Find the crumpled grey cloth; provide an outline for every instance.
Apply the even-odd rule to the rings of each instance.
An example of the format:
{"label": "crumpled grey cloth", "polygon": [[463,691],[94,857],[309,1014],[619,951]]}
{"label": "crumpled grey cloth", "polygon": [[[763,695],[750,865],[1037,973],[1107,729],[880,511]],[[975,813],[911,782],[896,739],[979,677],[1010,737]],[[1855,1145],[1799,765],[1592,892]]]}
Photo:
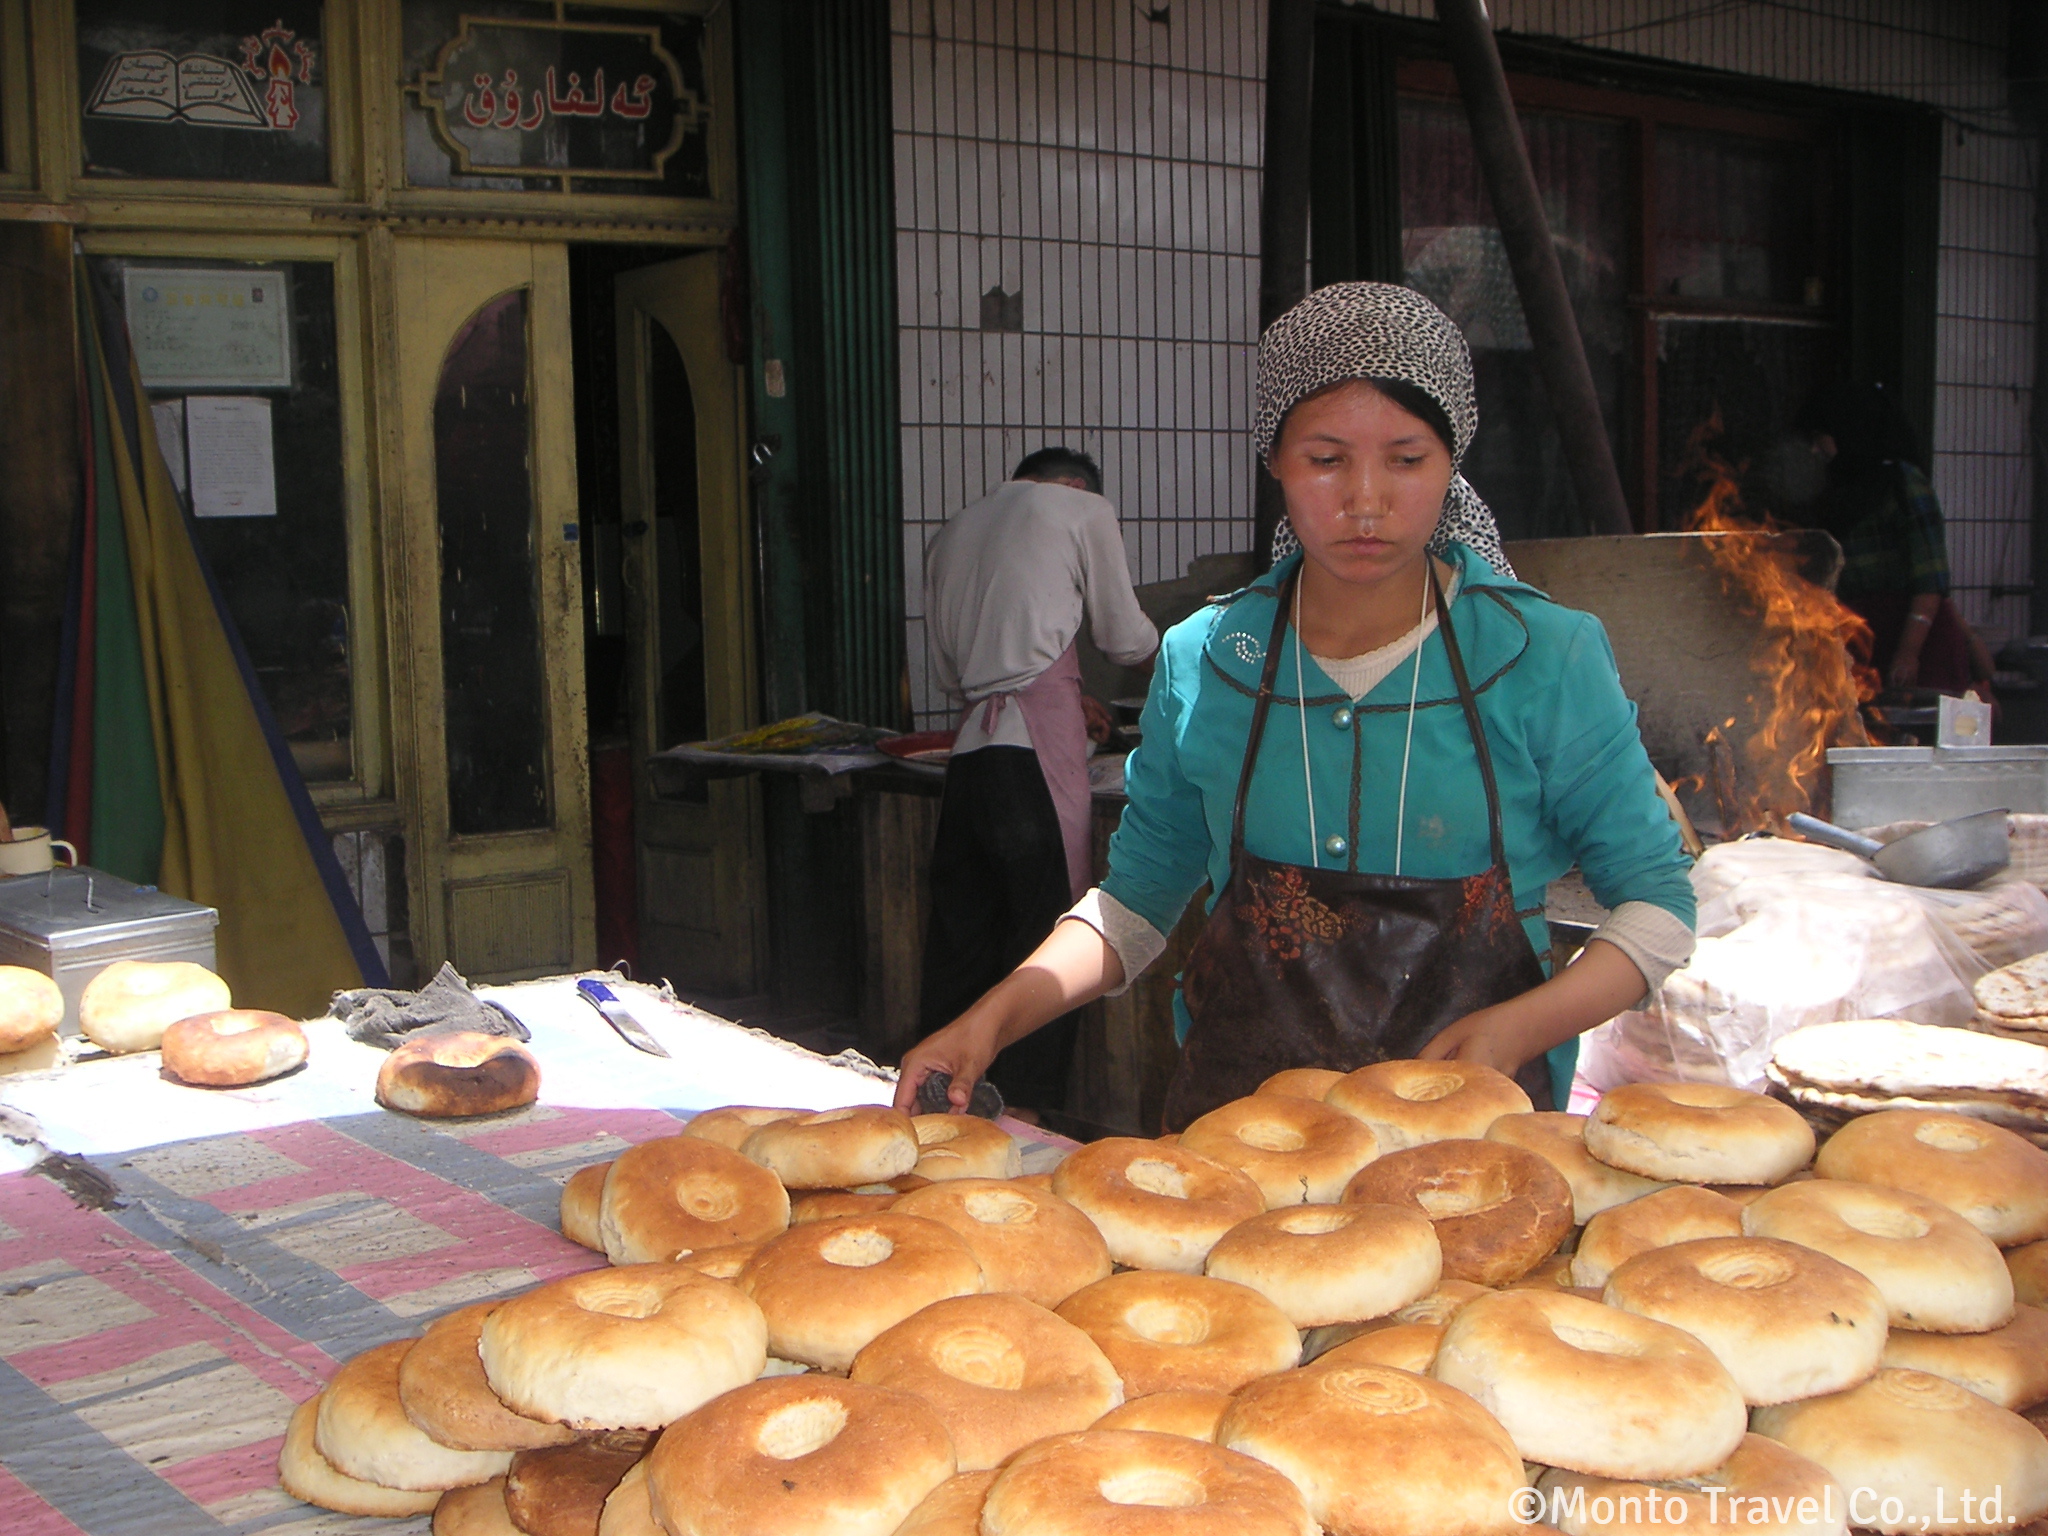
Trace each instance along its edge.
{"label": "crumpled grey cloth", "polygon": [[529,1040],[529,1030],[508,1013],[477,998],[451,964],[444,962],[435,977],[417,992],[394,989],[367,988],[336,993],[329,1013],[343,1022],[351,1039],[389,1050],[421,1032],[446,1033],[469,1031]]}

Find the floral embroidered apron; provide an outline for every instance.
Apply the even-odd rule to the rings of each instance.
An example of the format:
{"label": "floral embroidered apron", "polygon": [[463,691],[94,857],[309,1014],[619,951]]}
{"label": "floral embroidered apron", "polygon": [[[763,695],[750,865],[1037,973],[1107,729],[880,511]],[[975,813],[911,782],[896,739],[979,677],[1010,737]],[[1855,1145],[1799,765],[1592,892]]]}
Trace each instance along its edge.
{"label": "floral embroidered apron", "polygon": [[[1345,872],[1278,862],[1251,855],[1244,847],[1245,804],[1270,707],[1298,570],[1280,593],[1234,802],[1228,881],[1184,969],[1183,995],[1192,1023],[1165,1103],[1165,1129],[1177,1132],[1204,1112],[1252,1092],[1268,1075],[1288,1067],[1322,1067],[1346,1071],[1381,1060],[1413,1057],[1440,1031],[1466,1014],[1520,995],[1545,981],[1544,973],[1516,911],[1505,854],[1500,803],[1490,752],[1457,639],[1432,564],[1430,578],[1449,663],[1487,797],[1492,863],[1486,871],[1462,878],[1425,878]],[[1546,1061],[1540,1053],[1516,1075],[1539,1109],[1551,1107]]]}

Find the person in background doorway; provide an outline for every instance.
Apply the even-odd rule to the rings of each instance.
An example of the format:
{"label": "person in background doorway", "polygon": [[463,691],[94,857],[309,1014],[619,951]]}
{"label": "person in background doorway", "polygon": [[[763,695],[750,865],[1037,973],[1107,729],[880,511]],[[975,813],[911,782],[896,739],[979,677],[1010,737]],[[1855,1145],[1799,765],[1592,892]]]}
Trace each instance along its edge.
{"label": "person in background doorway", "polygon": [[[955,1019],[1029,954],[1092,883],[1089,742],[1106,740],[1114,724],[1105,706],[1083,693],[1075,640],[1085,620],[1096,646],[1112,661],[1131,667],[1151,659],[1159,636],[1135,598],[1117,519],[1093,459],[1075,450],[1049,446],[1022,459],[1009,482],[951,518],[927,550],[925,616],[938,686],[965,707],[951,757],[931,869],[931,914],[924,955],[920,1013],[925,1034]],[[1071,1014],[998,1054],[987,1075],[1013,1105],[1059,1108],[1063,1103],[1076,1021]]]}
{"label": "person in background doorway", "polygon": [[1925,472],[1916,437],[1891,392],[1876,384],[1838,383],[1822,387],[1808,402],[1795,424],[1827,471],[1825,487],[1797,519],[1832,534],[1841,546],[1844,562],[1837,589],[1841,600],[1872,626],[1872,660],[1890,690],[1934,689],[1952,695],[1973,687],[1989,699],[1990,660],[1949,597],[1950,577],[1943,511]]}

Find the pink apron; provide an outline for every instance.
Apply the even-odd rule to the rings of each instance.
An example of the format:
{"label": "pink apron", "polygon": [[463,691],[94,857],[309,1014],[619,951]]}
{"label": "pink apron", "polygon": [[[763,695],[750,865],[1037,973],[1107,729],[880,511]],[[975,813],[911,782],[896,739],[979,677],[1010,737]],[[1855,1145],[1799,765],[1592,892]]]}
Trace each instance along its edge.
{"label": "pink apron", "polygon": [[1071,643],[1062,656],[1022,690],[991,695],[970,705],[968,710],[983,709],[983,728],[992,732],[1002,710],[1013,703],[1021,709],[1061,826],[1072,897],[1077,900],[1092,884],[1091,792],[1088,775],[1089,741],[1081,703],[1082,687],[1077,648]]}

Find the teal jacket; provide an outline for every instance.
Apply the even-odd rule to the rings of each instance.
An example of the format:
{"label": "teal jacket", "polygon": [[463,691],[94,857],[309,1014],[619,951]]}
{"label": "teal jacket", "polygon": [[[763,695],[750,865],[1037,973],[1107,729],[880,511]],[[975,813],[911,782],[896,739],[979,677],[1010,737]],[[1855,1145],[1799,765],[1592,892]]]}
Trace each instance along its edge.
{"label": "teal jacket", "polygon": [[[1603,628],[1593,616],[1559,606],[1533,587],[1499,574],[1467,547],[1453,544],[1446,557],[1461,573],[1450,611],[1494,760],[1516,907],[1536,953],[1548,962],[1545,886],[1576,864],[1603,905],[1649,901],[1693,926],[1696,903],[1678,833],[1660,796]],[[1142,720],[1142,740],[1126,765],[1127,807],[1111,843],[1104,891],[1167,934],[1205,879],[1213,902],[1227,881],[1232,807],[1279,587],[1300,557],[1297,553],[1244,591],[1195,613],[1164,636]],[[1356,706],[1304,652],[1300,698],[1296,698],[1295,636],[1290,628],[1247,805],[1246,847],[1263,859],[1373,873],[1395,873],[1395,833],[1414,659],[1405,660]],[[1484,788],[1439,633],[1422,646],[1399,874],[1441,878],[1478,874],[1491,863]],[[1310,838],[1304,779],[1302,710],[1314,793],[1315,843]]]}

